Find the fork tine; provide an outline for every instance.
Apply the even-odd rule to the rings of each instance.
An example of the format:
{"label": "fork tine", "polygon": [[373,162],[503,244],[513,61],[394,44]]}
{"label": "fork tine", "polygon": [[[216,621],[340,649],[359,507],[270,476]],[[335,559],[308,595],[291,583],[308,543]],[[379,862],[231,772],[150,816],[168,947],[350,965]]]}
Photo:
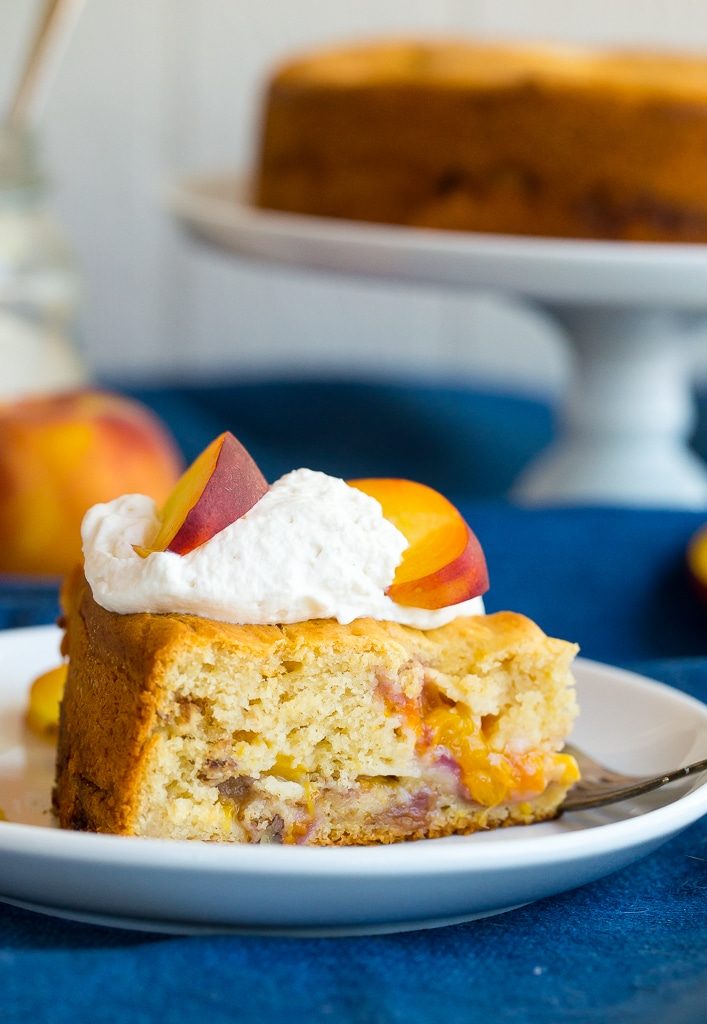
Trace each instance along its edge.
{"label": "fork tine", "polygon": [[[575,747],[565,747],[567,751],[573,754],[578,761],[583,777],[572,789],[560,807],[560,812],[575,811],[598,807],[635,797],[660,788],[669,783],[707,770],[707,758],[659,776],[649,777],[627,776],[612,772]],[[587,766],[587,775],[584,774],[583,764]],[[592,772],[601,777],[591,778]]]}

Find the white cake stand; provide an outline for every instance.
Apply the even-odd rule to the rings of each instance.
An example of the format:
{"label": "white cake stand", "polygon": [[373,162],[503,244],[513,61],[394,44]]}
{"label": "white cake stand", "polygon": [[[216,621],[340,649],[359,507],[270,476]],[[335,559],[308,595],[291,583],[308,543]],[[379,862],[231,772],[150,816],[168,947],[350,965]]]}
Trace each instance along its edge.
{"label": "white cake stand", "polygon": [[686,336],[707,312],[707,245],[605,242],[517,237],[398,227],[262,211],[248,203],[246,187],[235,176],[186,179],[171,189],[170,204],[178,219],[199,238],[242,257],[315,270],[436,286],[491,289],[541,308],[562,324],[575,355],[575,373],[566,398],[557,441],[526,470],[515,487],[515,498],[533,504],[588,502],[701,508],[707,505],[707,469],[686,445],[694,417]]}

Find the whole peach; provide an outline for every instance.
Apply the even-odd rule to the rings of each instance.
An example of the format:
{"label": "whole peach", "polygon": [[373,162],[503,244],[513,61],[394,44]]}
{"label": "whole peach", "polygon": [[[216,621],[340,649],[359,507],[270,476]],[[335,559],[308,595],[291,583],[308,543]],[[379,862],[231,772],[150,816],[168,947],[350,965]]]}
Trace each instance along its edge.
{"label": "whole peach", "polygon": [[124,493],[145,493],[161,504],[169,494],[183,467],[175,443],[155,415],[137,402],[112,393],[97,391],[79,391],[30,398],[11,403],[0,403],[0,572],[55,575],[69,571],[81,557],[80,523],[86,510],[96,502],[108,501]]}

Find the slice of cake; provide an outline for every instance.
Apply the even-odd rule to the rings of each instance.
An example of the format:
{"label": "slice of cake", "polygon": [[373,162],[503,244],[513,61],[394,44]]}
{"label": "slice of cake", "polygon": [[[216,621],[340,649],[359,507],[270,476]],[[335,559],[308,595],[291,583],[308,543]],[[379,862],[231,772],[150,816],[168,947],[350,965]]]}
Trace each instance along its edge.
{"label": "slice of cake", "polygon": [[364,618],[345,625],[325,619],[280,626],[241,626],[182,615],[116,614],[97,606],[84,579],[78,576],[65,595],[69,668],[59,736],[56,806],[62,827],[138,835],[254,842],[369,843],[441,835],[552,817],[577,774],[572,759],[559,753],[577,711],[569,668],[575,646],[546,637],[530,620],[512,613],[458,619],[429,632]]}
{"label": "slice of cake", "polygon": [[[531,621],[513,612],[484,616],[480,595],[486,587],[485,562],[478,542],[455,508],[433,490],[405,481],[359,481],[355,486],[305,469],[289,475],[262,493],[255,470],[235,441],[218,439],[185,475],[186,482],[158,516],[149,500],[134,495],[91,510],[84,523],[85,573],[77,572],[64,588],[65,653],[70,663],[61,710],[54,804],[62,827],[168,838],[330,845],[376,843],[444,835],[551,818],[578,774],[574,760],[561,751],[577,711],[570,668],[577,647],[545,636]],[[238,517],[226,527],[218,477],[235,484],[234,474],[246,473],[252,493],[231,486]],[[219,508],[217,531],[205,541],[207,520]]]}

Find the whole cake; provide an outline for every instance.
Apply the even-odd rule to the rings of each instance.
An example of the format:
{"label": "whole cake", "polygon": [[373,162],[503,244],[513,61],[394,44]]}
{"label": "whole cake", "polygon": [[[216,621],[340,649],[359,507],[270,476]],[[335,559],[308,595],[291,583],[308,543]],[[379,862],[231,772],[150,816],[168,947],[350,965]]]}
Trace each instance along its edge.
{"label": "whole cake", "polygon": [[254,198],[259,206],[299,213],[438,228],[554,236],[698,242],[707,238],[707,59],[671,54],[605,51],[545,45],[501,46],[465,41],[406,41],[368,43],[313,53],[284,65],[272,78],[267,92]]}
{"label": "whole cake", "polygon": [[63,597],[68,678],[61,706],[54,804],[62,827],[133,835],[226,841],[304,843],[323,845],[377,843],[458,833],[552,817],[578,774],[575,761],[561,751],[577,711],[570,666],[577,647],[548,637],[524,616],[508,612],[485,616],[481,595],[489,583],[481,545],[453,505],[429,487],[401,480],[342,481],[310,470],[297,470],[268,487],[252,460],[231,435],[222,435],[193,463],[160,513],[149,498],[135,494],[89,510],[83,526],[85,566],[66,583]]}

